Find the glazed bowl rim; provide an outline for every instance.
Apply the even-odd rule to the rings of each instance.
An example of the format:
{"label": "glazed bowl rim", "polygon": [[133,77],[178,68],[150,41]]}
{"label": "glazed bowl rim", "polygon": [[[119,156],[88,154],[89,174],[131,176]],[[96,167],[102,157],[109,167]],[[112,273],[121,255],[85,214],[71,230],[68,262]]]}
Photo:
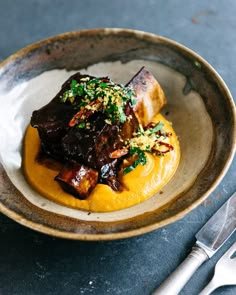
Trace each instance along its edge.
{"label": "glazed bowl rim", "polygon": [[46,38],[29,45],[19,50],[15,53],[11,55],[0,63],[0,70],[10,63],[15,61],[19,58],[21,58],[44,45],[49,43],[53,43],[63,39],[65,40],[89,34],[93,35],[100,34],[116,34],[127,33],[133,36],[135,35],[139,38],[144,38],[161,43],[168,44],[182,52],[186,52],[195,61],[199,62],[204,65],[213,76],[223,90],[228,101],[233,114],[233,135],[232,133],[233,143],[229,155],[217,179],[212,183],[210,188],[195,201],[186,208],[180,212],[163,220],[135,229],[125,231],[100,234],[84,234],[73,232],[67,232],[51,228],[46,225],[36,223],[6,207],[0,202],[0,212],[21,224],[27,227],[35,230],[39,232],[48,234],[57,237],[79,240],[89,240],[93,241],[102,240],[112,240],[131,237],[146,233],[154,230],[174,222],[184,217],[188,213],[194,209],[204,201],[213,191],[221,181],[226,173],[230,165],[233,160],[236,148],[236,114],[234,101],[230,92],[223,79],[209,63],[194,51],[175,41],[165,37],[150,33],[138,30],[119,28],[95,28],[69,32],[67,32]]}

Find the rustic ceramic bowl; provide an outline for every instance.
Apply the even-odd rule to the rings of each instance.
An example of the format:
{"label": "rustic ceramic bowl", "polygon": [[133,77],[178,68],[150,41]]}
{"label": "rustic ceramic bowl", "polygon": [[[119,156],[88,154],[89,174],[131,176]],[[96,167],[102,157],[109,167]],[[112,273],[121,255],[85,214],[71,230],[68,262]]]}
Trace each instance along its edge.
{"label": "rustic ceramic bowl", "polygon": [[[194,52],[175,42],[159,36],[138,31],[119,29],[96,29],[68,33],[49,38],[24,48],[0,64],[0,132],[1,136],[0,157],[0,211],[21,224],[38,231],[58,237],[85,240],[108,240],[129,237],[145,233],[178,220],[204,201],[219,183],[230,165],[235,149],[235,107],[230,93],[223,81],[213,68],[204,60]],[[97,75],[110,75],[114,81],[125,83],[144,65],[151,71],[163,87],[169,103],[162,112],[173,124],[179,137],[181,148],[181,159],[179,167],[174,177],[163,189],[147,201],[127,209],[108,213],[90,213],[65,207],[49,201],[35,192],[24,179],[21,166],[22,142],[26,126],[29,123],[31,112],[50,100],[57,91],[64,80],[76,70],[82,70]]]}

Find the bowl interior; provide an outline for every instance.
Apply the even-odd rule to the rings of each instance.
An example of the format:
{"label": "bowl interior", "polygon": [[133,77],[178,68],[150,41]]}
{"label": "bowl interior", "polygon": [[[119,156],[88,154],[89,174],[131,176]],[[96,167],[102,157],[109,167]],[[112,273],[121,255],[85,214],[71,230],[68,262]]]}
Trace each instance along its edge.
{"label": "bowl interior", "polygon": [[[24,49],[8,59],[0,66],[1,134],[3,141],[0,150],[0,176],[3,180],[0,184],[0,210],[4,213],[27,226],[46,233],[64,237],[79,239],[111,239],[132,236],[152,230],[176,220],[197,206],[217,185],[226,171],[233,156],[235,145],[235,111],[231,95],[219,76],[204,60],[191,51],[172,41],[146,33],[127,30],[109,29],[105,30],[93,30],[70,33],[48,39]],[[160,83],[166,93],[168,104],[162,112],[172,123],[179,137],[181,149],[181,161],[176,174],[164,188],[147,201],[127,209],[108,213],[93,213],[67,208],[46,199],[33,190],[25,180],[21,168],[22,140],[33,110],[50,101],[65,80],[77,70],[99,76],[108,75],[116,82],[125,84],[142,66],[146,66]]]}

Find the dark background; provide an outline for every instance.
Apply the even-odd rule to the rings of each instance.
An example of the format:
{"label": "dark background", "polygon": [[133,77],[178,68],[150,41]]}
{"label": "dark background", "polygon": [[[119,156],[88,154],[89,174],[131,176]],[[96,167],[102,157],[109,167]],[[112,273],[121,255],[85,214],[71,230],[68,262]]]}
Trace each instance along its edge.
{"label": "dark background", "polygon": [[[44,235],[23,227],[0,214],[0,295],[13,295],[92,294],[130,294],[147,295],[170,274],[188,254],[195,241],[194,235],[207,220],[236,189],[236,158],[228,172],[219,186],[211,195],[208,200],[181,220],[154,232],[130,239],[107,242],[86,242],[63,240]],[[236,1],[204,0],[147,0],[143,1],[133,0],[119,0],[111,1],[102,0],[70,1],[22,0],[0,0],[0,61],[26,45],[53,35],[68,31],[99,27],[118,27],[142,30],[168,37],[189,47],[206,59],[219,73],[225,81],[234,97],[236,97]],[[215,263],[236,239],[235,233],[219,252],[199,269],[180,294],[197,294],[212,277]],[[224,287],[217,290],[214,294],[236,294],[236,287]]]}

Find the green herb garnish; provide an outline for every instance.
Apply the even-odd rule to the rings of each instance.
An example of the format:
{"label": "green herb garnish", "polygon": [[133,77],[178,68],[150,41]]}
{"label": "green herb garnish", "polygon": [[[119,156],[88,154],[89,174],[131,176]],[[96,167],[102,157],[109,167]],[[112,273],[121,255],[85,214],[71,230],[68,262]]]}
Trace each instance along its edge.
{"label": "green herb garnish", "polygon": [[83,122],[78,123],[77,127],[82,129],[86,127],[86,124],[83,120]]}
{"label": "green herb garnish", "polygon": [[138,157],[130,166],[126,167],[123,171],[124,174],[126,174],[130,172],[136,168],[139,164],[144,165],[145,165],[147,160],[146,159],[145,153],[141,149],[137,147],[134,147],[130,149],[129,154],[131,156],[137,155]]}
{"label": "green herb garnish", "polygon": [[163,122],[159,122],[155,127],[151,128],[149,128],[149,130],[150,134],[155,133],[162,130],[162,129],[164,125],[164,123]]}
{"label": "green herb garnish", "polygon": [[[173,147],[169,144],[164,141],[165,138],[170,135],[163,131],[164,122],[159,122],[157,123],[151,123],[152,127],[149,126],[145,131],[141,125],[138,130],[133,136],[133,137],[126,141],[124,146],[128,151],[127,155],[131,156],[136,155],[137,159],[128,167],[124,168],[123,173],[126,174],[130,172],[140,164],[145,166],[146,160],[145,152],[151,153],[155,155],[161,156],[173,149]],[[164,151],[161,147],[165,146],[166,148]]]}
{"label": "green herb garnish", "polygon": [[[113,123],[124,123],[127,119],[124,111],[126,103],[129,101],[131,105],[135,105],[135,99],[133,90],[122,85],[116,84],[108,78],[96,78],[84,77],[86,78],[81,78],[79,82],[72,80],[70,84],[70,89],[64,92],[60,98],[62,103],[69,103],[73,105],[75,109],[79,111],[83,108],[84,109],[91,110],[91,113],[97,111],[101,111],[106,114],[107,118]],[[102,103],[93,106],[92,110],[91,107],[91,103],[98,100]],[[76,122],[75,117],[74,120]]]}

